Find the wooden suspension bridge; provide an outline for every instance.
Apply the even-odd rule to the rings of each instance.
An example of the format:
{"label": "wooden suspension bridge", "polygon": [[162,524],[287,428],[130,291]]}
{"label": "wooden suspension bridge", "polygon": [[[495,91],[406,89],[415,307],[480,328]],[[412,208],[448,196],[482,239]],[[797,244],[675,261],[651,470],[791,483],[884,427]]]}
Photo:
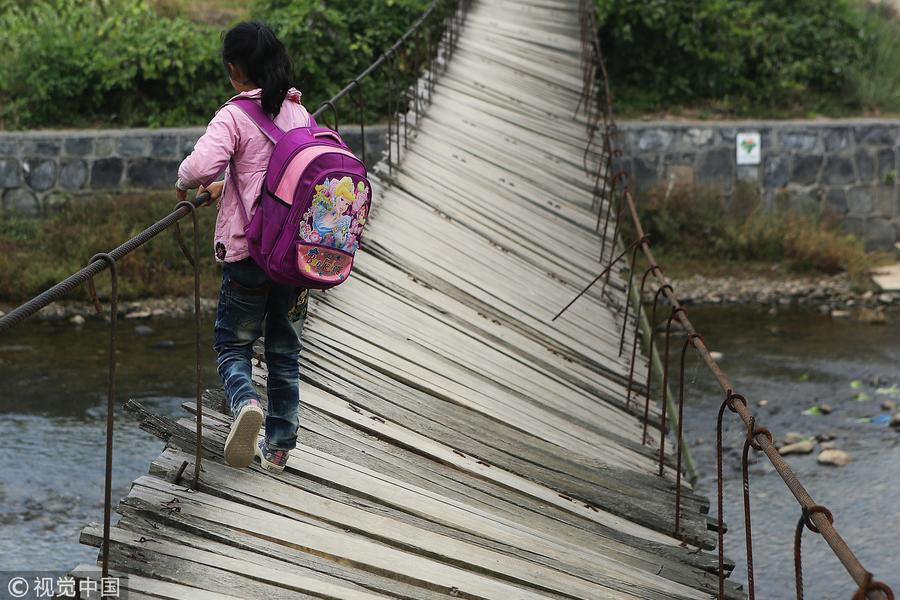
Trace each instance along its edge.
{"label": "wooden suspension bridge", "polygon": [[[166,440],[165,450],[118,505],[119,521],[110,533],[109,566],[113,575],[124,575],[129,598],[350,599],[687,599],[715,597],[718,587],[714,529],[707,514],[710,502],[683,483],[680,539],[674,538],[675,469],[667,459],[662,477],[657,474],[658,427],[651,427],[649,443],[643,444],[643,406],[625,404],[630,357],[618,355],[622,327],[629,348],[635,325],[622,323],[626,287],[615,278],[591,291],[554,323],[551,317],[600,271],[598,257],[622,250],[611,235],[603,249],[592,204],[594,180],[583,168],[587,123],[575,117],[582,89],[580,24],[577,3],[567,0],[483,0],[472,4],[450,61],[435,86],[429,109],[418,118],[401,165],[373,174],[376,204],[352,280],[331,291],[314,295],[303,337],[301,431],[284,475],[272,476],[255,465],[238,471],[224,464],[222,446],[230,424],[219,390],[204,394],[201,476],[196,491],[185,484],[193,472],[196,441],[192,414],[177,421],[158,416],[130,401],[144,428]],[[103,528],[95,524],[83,530],[82,542],[100,546]],[[265,364],[257,360],[254,375],[264,395]],[[744,597],[737,584],[727,583],[726,597]],[[81,566],[74,573],[92,573],[97,567]],[[637,372],[648,367],[639,355]]]}

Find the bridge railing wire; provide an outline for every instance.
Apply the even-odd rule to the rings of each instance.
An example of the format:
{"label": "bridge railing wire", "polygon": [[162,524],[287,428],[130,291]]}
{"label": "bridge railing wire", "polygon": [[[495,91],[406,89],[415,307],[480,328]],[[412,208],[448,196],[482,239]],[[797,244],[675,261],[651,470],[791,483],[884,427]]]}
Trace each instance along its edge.
{"label": "bridge railing wire", "polygon": [[[357,113],[362,143],[361,152],[364,162],[368,153],[365,140],[366,90],[363,84],[378,74],[387,78],[389,93],[385,118],[388,124],[387,145],[384,159],[390,176],[408,142],[409,129],[417,127],[422,111],[431,101],[438,77],[443,72],[457,45],[471,0],[433,0],[427,9],[399,39],[333,97],[320,105],[312,115],[323,125],[327,111],[334,131],[339,129],[339,104],[348,98],[352,99]],[[118,263],[166,230],[172,229],[178,244],[193,269],[196,360],[196,447],[192,488],[197,490],[202,472],[202,395],[200,273],[200,235],[196,210],[210,201],[209,192],[204,192],[192,200],[179,202],[172,212],[112,250],[92,256],[86,266],[0,317],[0,336],[47,306],[67,296],[86,283],[98,314],[103,314],[93,278],[108,269],[111,277],[110,295],[107,406],[106,422],[103,537],[101,547],[102,577],[108,577],[112,503],[111,499],[118,330],[119,278]],[[190,213],[193,226],[193,243],[190,251],[181,233],[179,222]],[[176,474],[175,482],[179,482],[189,463],[185,460]]]}
{"label": "bridge railing wire", "polygon": [[[625,315],[619,353],[620,357],[624,344],[637,255],[640,250],[649,266],[643,275],[635,309],[635,331],[627,392],[629,404],[632,396],[638,330],[648,276],[652,275],[656,286],[651,316],[649,351],[652,356],[657,305],[661,296],[672,306],[665,329],[665,351],[660,424],[659,475],[663,474],[670,339],[673,324],[676,320],[687,335],[681,351],[676,444],[676,480],[674,537],[680,536],[685,357],[690,346],[697,352],[725,394],[717,415],[716,462],[719,598],[724,600],[724,520],[722,427],[725,410],[737,415],[747,430],[742,449],[742,472],[744,523],[747,553],[748,591],[751,600],[755,597],[748,466],[749,450],[764,453],[799,504],[800,516],[794,536],[795,572],[795,591],[798,599],[803,599],[801,539],[804,528],[821,535],[857,586],[853,599],[893,600],[894,596],[889,586],[874,579],[835,528],[832,512],[817,503],[779,453],[773,442],[773,436],[750,411],[749,405],[714,359],[700,334],[696,331],[670,282],[655,258],[637,212],[629,171],[611,171],[619,153],[616,147],[617,135],[608,75],[599,36],[599,27],[594,0],[578,0],[581,22],[583,87],[578,107],[587,122],[588,140],[585,156],[585,167],[594,147],[601,147],[596,163],[589,167],[595,171],[595,196],[592,206],[598,212],[597,231],[606,212],[600,262],[605,260],[606,230],[614,213],[620,218],[625,211],[632,225],[635,241],[624,251],[608,260],[600,275],[575,297],[575,301],[601,279],[608,280],[615,265],[631,252],[626,291]],[[653,393],[650,385],[652,372],[649,368],[644,396],[644,441],[645,445],[649,404]],[[620,245],[617,217],[611,246]],[[570,307],[574,300],[556,316]]]}

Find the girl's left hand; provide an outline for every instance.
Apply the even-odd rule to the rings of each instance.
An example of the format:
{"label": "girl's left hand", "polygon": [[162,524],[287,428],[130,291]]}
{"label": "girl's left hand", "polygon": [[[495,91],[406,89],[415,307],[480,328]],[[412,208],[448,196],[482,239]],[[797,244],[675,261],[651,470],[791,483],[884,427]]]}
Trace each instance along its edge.
{"label": "girl's left hand", "polygon": [[208,191],[210,194],[210,199],[207,204],[218,201],[222,193],[224,185],[224,181],[217,181],[210,184],[208,188],[201,185],[198,189],[197,194],[198,196],[204,192],[204,191]]}

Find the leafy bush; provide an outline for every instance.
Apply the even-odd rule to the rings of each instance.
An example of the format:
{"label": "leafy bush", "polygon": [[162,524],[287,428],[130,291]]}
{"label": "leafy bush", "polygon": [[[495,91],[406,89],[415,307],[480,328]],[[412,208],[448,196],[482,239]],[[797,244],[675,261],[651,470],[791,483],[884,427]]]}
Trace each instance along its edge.
{"label": "leafy bush", "polygon": [[[324,2],[317,0],[257,0],[252,16],[265,22],[280,36],[294,62],[297,85],[304,93],[306,104],[312,109],[333,96],[394,43],[429,5],[429,0],[331,0]],[[383,75],[364,80],[363,86],[370,117],[382,116],[387,107],[389,82]],[[401,57],[396,64],[396,89],[400,89],[400,82],[410,83],[409,76],[418,70],[409,58]],[[351,102],[339,108],[342,122],[358,120],[356,105]]]}
{"label": "leafy bush", "polygon": [[9,33],[0,38],[0,117],[7,128],[100,123],[166,125],[198,121],[200,115],[208,116],[227,92],[227,80],[215,58],[219,44],[218,36],[180,18],[160,18],[146,3],[123,0],[54,0],[34,2],[25,7],[7,5],[0,16],[0,30]]}
{"label": "leafy bush", "polygon": [[867,59],[850,73],[851,91],[859,106],[870,113],[895,112],[900,111],[900,21],[894,8],[885,4],[872,6],[866,14],[865,40],[868,50]]}
{"label": "leafy bush", "polygon": [[[205,125],[214,111],[232,92],[220,60],[222,26],[194,22],[178,13],[181,1],[113,0],[0,0],[0,97],[0,127],[9,129],[59,126],[113,125],[126,126]],[[313,108],[339,90],[402,34],[429,4],[428,0],[256,0],[247,11],[229,1],[222,10],[268,22],[283,40],[294,60],[297,87],[304,91],[306,104]],[[383,76],[366,82],[366,99],[370,114],[384,114],[388,89]],[[408,56],[397,60],[399,81],[407,82],[416,67]],[[357,114],[353,103],[347,104],[343,121]],[[217,11],[215,20],[221,20],[224,11]]]}
{"label": "leafy bush", "polygon": [[793,270],[822,272],[831,274],[846,271],[854,277],[862,273],[867,263],[866,255],[861,241],[840,231],[827,215],[794,211],[784,208],[765,208],[760,205],[758,190],[743,187],[738,189],[733,199],[727,203],[723,196],[710,190],[683,188],[675,188],[670,194],[661,189],[646,196],[647,200],[639,204],[638,211],[643,225],[653,244],[664,252],[694,259],[702,259],[714,256],[727,260],[786,262]]}
{"label": "leafy bush", "polygon": [[846,90],[852,72],[867,62],[873,49],[863,11],[849,0],[792,0],[788,2],[764,0],[597,0],[601,25],[601,33],[619,103],[645,110],[659,109],[659,104],[690,103],[712,100],[732,106],[783,110],[785,105],[814,103],[817,96],[836,98]]}

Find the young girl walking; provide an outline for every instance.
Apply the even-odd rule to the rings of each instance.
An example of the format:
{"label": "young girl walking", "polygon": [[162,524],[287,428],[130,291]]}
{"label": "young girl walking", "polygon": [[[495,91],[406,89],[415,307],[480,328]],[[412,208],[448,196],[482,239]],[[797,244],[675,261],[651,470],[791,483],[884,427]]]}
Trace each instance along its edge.
{"label": "young girl walking", "polygon": [[[218,369],[234,420],[225,445],[224,457],[230,466],[244,468],[258,456],[264,469],[281,473],[287,461],[289,451],[295,447],[298,427],[300,335],[306,313],[308,291],[273,282],[249,255],[240,203],[250,217],[259,196],[274,145],[243,110],[228,103],[218,111],[188,157],[180,164],[176,185],[178,197],[183,201],[189,188],[208,192],[218,206],[214,245],[216,259],[224,265],[214,333]],[[245,21],[228,31],[223,40],[222,59],[237,97],[253,98],[281,130],[310,126],[310,115],[301,103],[301,93],[291,86],[291,63],[283,45],[265,24]],[[263,334],[265,338],[265,354],[268,370],[268,414],[264,413],[251,379],[254,342]],[[258,435],[264,422],[265,438],[257,443]],[[215,181],[224,171],[224,181]]]}

